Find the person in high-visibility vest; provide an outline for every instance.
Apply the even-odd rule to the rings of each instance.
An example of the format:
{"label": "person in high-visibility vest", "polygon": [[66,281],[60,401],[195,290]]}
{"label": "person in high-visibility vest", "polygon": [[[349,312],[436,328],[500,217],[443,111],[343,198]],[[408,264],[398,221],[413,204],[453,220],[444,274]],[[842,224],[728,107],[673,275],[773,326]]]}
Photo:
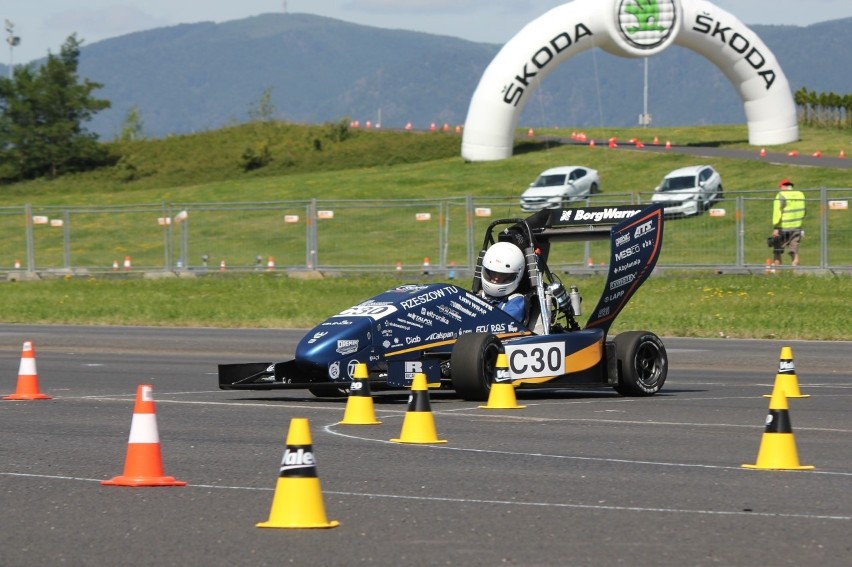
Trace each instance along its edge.
{"label": "person in high-visibility vest", "polygon": [[804,234],[802,226],[806,213],[806,205],[804,193],[794,189],[794,185],[790,180],[785,178],[779,184],[780,191],[776,195],[773,205],[773,237],[776,243],[773,249],[774,265],[780,265],[784,249],[787,249],[791,257],[791,263],[794,267],[799,265],[799,246]]}

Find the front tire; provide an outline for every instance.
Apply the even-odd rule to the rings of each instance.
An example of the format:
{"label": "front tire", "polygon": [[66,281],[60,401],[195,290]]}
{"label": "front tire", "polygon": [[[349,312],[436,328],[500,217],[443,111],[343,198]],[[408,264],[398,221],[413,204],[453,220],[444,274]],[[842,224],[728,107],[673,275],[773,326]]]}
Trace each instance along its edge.
{"label": "front tire", "polygon": [[321,385],[316,385],[307,387],[310,393],[317,397],[336,398],[341,398],[349,395],[349,388],[344,387]]}
{"label": "front tire", "polygon": [[467,401],[486,401],[489,395],[492,381],[495,374],[496,363],[498,354],[503,350],[502,345],[497,337],[489,333],[468,333],[460,336],[453,348],[450,360],[450,370],[453,387],[461,398]]}
{"label": "front tire", "polygon": [[618,369],[618,384],[614,387],[618,393],[625,396],[651,396],[660,391],[667,377],[668,361],[665,347],[661,340],[655,334],[648,331],[633,331],[619,334],[614,339]]}

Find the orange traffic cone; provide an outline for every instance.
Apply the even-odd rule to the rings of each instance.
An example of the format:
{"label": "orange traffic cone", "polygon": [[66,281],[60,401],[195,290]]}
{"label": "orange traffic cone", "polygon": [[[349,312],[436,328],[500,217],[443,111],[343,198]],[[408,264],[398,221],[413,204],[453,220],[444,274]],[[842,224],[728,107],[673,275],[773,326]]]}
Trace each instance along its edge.
{"label": "orange traffic cone", "polygon": [[225,272],[226,270],[226,264],[225,260],[221,260],[220,265],[220,272]]}
{"label": "orange traffic cone", "polygon": [[355,367],[353,380],[350,386],[350,391],[345,410],[343,420],[338,424],[345,425],[373,425],[382,423],[376,419],[373,402],[371,395],[367,365],[363,363],[358,363]]}
{"label": "orange traffic cone", "polygon": [[812,154],[812,157],[818,157],[816,158],[822,157],[822,153],[821,151],[817,151]]}
{"label": "orange traffic cone", "polygon": [[838,155],[839,158],[844,158],[846,157],[845,150],[841,149]]}
{"label": "orange traffic cone", "polygon": [[491,385],[487,405],[478,407],[482,409],[522,409],[527,406],[518,405],[515,393],[515,388],[512,383],[509,374],[508,359],[505,353],[499,353],[495,365],[495,376]]}
{"label": "orange traffic cone", "polygon": [[270,256],[268,257],[267,266],[267,271],[274,271],[275,269],[275,264],[274,257]]}
{"label": "orange traffic cone", "polygon": [[769,397],[777,391],[782,390],[787,398],[807,398],[811,395],[801,393],[799,387],[791,347],[786,346],[781,348],[778,371],[776,376],[772,394],[764,395],[764,397]]}
{"label": "orange traffic cone", "polygon": [[430,262],[429,257],[424,257],[422,268],[423,272],[422,270],[423,275],[429,275],[430,271]]}
{"label": "orange traffic cone", "polygon": [[339,521],[329,521],[326,516],[308,422],[307,418],[292,418],[286,440],[286,446],[281,465],[268,521],[255,524],[261,528],[332,528],[339,525]]}
{"label": "orange traffic cone", "polygon": [[786,154],[789,157],[796,157],[799,155],[797,150],[792,150]]}
{"label": "orange traffic cone", "polygon": [[124,270],[129,271],[131,268],[131,257],[129,256],[125,256],[123,265],[124,269]]}
{"label": "orange traffic cone", "polygon": [[172,477],[164,475],[154,402],[152,394],[152,385],[138,385],[123,475],[117,476],[110,480],[101,482],[102,485],[139,487],[168,486],[185,486],[186,482],[176,480]]}
{"label": "orange traffic cone", "polygon": [[665,144],[665,149],[667,149],[668,150],[672,148],[672,146],[671,142],[667,140]]}
{"label": "orange traffic cone", "polygon": [[773,394],[769,404],[769,413],[766,419],[766,427],[761,442],[756,462],[754,465],[742,464],[742,468],[757,469],[784,470],[812,470],[816,467],[809,465],[800,465],[788,411],[789,409],[787,399],[783,391],[779,390]]}
{"label": "orange traffic cone", "polygon": [[399,443],[424,444],[445,443],[448,441],[438,439],[429,399],[427,379],[424,373],[416,373],[412,383],[407,412],[405,416],[400,437],[390,440]]}
{"label": "orange traffic cone", "polygon": [[50,396],[40,393],[39,389],[34,347],[31,341],[27,341],[23,343],[22,354],[20,362],[16,393],[2,397],[6,400],[31,400],[52,399]]}
{"label": "orange traffic cone", "polygon": [[535,136],[535,132],[533,128],[530,128],[527,134],[529,138],[531,138]]}
{"label": "orange traffic cone", "polygon": [[761,148],[760,152],[759,153],[759,157],[764,158],[762,157],[766,157],[767,153],[765,148]]}

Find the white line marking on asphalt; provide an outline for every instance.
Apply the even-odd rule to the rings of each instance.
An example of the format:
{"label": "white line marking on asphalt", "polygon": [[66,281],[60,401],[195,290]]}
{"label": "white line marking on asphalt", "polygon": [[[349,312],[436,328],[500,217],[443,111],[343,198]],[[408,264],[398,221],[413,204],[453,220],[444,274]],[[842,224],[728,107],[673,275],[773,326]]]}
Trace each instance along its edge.
{"label": "white line marking on asphalt", "polygon": [[[339,491],[330,491],[326,490],[322,493],[340,496],[440,502],[448,502],[464,504],[471,504],[551,508],[560,508],[601,511],[683,514],[718,516],[740,516],[764,518],[851,521],[852,516],[833,515],[797,514],[745,511],[733,511],[627,506],[614,506],[525,501],[496,500],[426,496],[419,496]],[[2,476],[88,482],[101,482],[101,480],[67,476],[27,474],[0,472]],[[275,489],[267,488],[197,484],[188,484],[187,488],[196,488],[226,490],[258,491],[269,492]]]}

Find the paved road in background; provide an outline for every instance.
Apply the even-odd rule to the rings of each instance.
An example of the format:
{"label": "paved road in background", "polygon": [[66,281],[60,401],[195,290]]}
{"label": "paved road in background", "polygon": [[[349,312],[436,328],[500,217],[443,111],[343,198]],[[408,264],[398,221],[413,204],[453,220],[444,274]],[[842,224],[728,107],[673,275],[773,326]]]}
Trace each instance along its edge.
{"label": "paved road in background", "polygon": [[[641,149],[626,141],[619,141],[616,149],[631,151],[641,151],[657,153],[676,153],[706,158],[715,158],[719,157],[760,161],[774,164],[847,169],[852,168],[852,159],[831,156],[824,154],[820,157],[809,155],[790,156],[786,153],[772,151],[768,149],[765,156],[760,156],[760,150],[748,149],[737,149],[706,146],[686,146],[672,144],[671,148],[666,148],[665,143],[657,144],[646,143]],[[542,137],[535,137],[537,141],[565,145],[578,145],[587,146],[591,140],[579,142],[570,138]],[[607,148],[607,140],[595,140],[596,147]]]}
{"label": "paved road in background", "polygon": [[[23,340],[35,341],[40,388],[54,399],[37,402],[0,401],[0,564],[6,567],[40,565],[496,565],[801,565],[846,566],[852,545],[852,343],[666,339],[671,365],[664,392],[651,398],[622,398],[608,390],[521,393],[522,410],[485,410],[441,391],[431,393],[433,416],[444,445],[400,445],[387,441],[400,434],[406,395],[374,394],[378,426],[339,426],[346,400],[319,400],[304,392],[235,392],[216,389],[216,364],[285,358],[303,331],[11,326],[0,327],[0,394],[14,391]],[[341,525],[329,530],[261,530],[254,524],[268,519],[286,434],[293,416],[309,419],[327,517]],[[811,398],[788,400],[799,462],[817,466],[814,472],[753,471],[739,465],[756,461],[766,418],[780,347],[792,346],[800,389]],[[165,472],[189,484],[170,488],[118,488],[99,483],[122,473],[137,384],[153,384]]]}

